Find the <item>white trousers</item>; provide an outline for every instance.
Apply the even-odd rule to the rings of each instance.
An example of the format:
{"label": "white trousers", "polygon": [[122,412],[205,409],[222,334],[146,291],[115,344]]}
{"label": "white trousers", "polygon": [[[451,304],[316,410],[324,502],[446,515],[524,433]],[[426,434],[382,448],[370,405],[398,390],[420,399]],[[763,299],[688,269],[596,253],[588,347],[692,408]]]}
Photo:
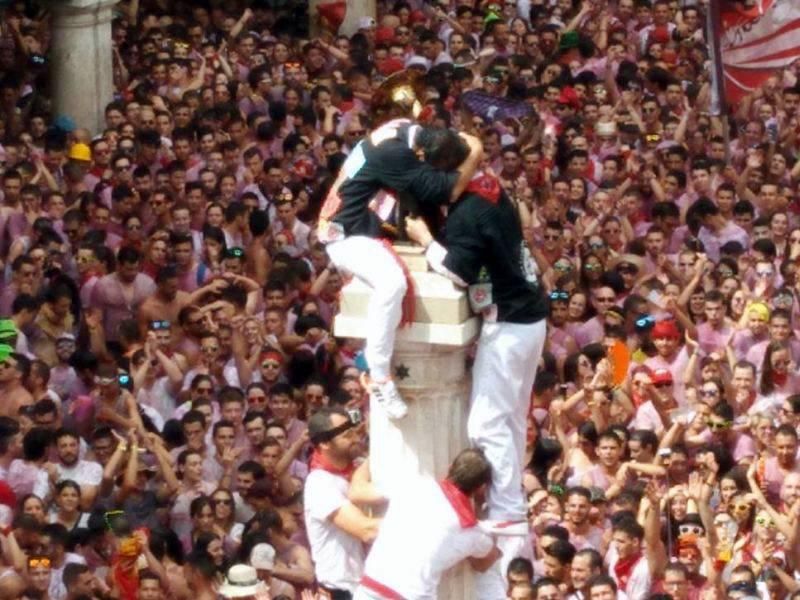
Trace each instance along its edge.
{"label": "white trousers", "polygon": [[[468,422],[468,434],[472,443],[483,450],[492,466],[492,479],[487,499],[489,520],[515,520],[527,518],[527,504],[522,485],[522,475],[527,435],[527,418],[537,366],[543,351],[546,337],[546,320],[531,324],[483,323],[473,370],[471,406]],[[474,577],[478,600],[504,600],[507,596],[506,570],[511,560],[518,556],[533,559],[528,536],[498,537],[498,544],[503,556],[488,570]]]}
{"label": "white trousers", "polygon": [[522,475],[527,433],[527,418],[537,366],[543,351],[546,335],[546,320],[531,324],[499,323],[483,323],[473,370],[470,414],[468,420],[468,435],[473,445],[481,448],[492,466],[492,479],[487,500],[488,506],[488,518],[494,520],[514,520],[527,518],[527,505],[522,485]]}
{"label": "white trousers", "polygon": [[367,318],[369,326],[366,339],[365,356],[373,380],[383,380],[391,376],[390,364],[396,333],[402,314],[402,302],[407,286],[404,273],[395,256],[378,240],[365,236],[353,236],[327,244],[326,250],[332,262],[337,268],[350,273],[361,280],[373,289],[368,305]]}

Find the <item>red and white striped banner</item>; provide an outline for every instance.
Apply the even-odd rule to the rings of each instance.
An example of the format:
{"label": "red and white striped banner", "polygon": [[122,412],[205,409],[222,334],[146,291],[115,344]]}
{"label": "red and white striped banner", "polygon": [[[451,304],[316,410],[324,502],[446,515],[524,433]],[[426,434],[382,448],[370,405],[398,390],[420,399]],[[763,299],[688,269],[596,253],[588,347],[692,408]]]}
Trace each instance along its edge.
{"label": "red and white striped banner", "polygon": [[729,106],[734,105],[746,95],[761,85],[778,70],[787,66],[800,58],[800,0],[755,0],[755,6],[745,11],[737,10],[738,3],[721,0],[720,5],[720,19],[719,30],[724,79],[725,100]]}

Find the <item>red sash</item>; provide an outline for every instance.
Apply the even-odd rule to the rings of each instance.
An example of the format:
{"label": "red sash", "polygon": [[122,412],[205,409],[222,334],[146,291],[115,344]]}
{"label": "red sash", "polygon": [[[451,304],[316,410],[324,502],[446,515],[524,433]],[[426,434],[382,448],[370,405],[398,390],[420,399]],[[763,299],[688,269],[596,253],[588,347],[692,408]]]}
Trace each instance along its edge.
{"label": "red sash", "polygon": [[474,527],[478,522],[476,517],[471,499],[462,491],[451,482],[445,479],[438,483],[445,497],[455,511],[462,528],[467,528]]}
{"label": "red sash", "polygon": [[403,596],[396,592],[392,589],[378,582],[366,575],[363,575],[361,579],[360,583],[365,587],[376,593],[386,600],[404,600]]}

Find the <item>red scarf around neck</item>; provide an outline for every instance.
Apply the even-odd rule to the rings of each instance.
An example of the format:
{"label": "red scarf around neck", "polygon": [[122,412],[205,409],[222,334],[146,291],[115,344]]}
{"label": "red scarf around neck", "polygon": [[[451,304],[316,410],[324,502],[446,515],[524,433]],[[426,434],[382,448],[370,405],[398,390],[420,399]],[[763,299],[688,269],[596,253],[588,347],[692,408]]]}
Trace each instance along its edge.
{"label": "red scarf around neck", "polygon": [[637,553],[626,559],[620,559],[619,558],[614,568],[615,574],[620,590],[625,591],[631,575],[636,565],[642,556],[640,552]]}
{"label": "red scarf around neck", "polygon": [[317,449],[313,453],[310,460],[310,470],[320,469],[344,478],[348,481],[351,480],[355,467],[351,462],[346,468],[342,469],[335,466]]}
{"label": "red scarf around neck", "polygon": [[499,180],[491,174],[481,173],[474,176],[467,186],[466,192],[476,194],[492,204],[497,204],[502,191]]}
{"label": "red scarf around neck", "polygon": [[474,527],[478,522],[476,517],[471,499],[462,491],[451,482],[445,479],[438,483],[445,497],[455,511],[461,526],[463,529]]}

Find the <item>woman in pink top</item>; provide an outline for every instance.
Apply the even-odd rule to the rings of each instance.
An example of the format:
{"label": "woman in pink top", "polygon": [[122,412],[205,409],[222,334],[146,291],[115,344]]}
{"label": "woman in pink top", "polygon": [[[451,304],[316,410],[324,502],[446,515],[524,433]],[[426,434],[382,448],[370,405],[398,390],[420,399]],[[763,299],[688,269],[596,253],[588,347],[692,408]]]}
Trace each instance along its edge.
{"label": "woman in pink top", "polygon": [[762,365],[760,381],[758,386],[759,396],[758,402],[768,399],[779,408],[784,399],[795,392],[800,384],[800,376],[792,360],[789,348],[786,342],[771,342],[767,347]]}

